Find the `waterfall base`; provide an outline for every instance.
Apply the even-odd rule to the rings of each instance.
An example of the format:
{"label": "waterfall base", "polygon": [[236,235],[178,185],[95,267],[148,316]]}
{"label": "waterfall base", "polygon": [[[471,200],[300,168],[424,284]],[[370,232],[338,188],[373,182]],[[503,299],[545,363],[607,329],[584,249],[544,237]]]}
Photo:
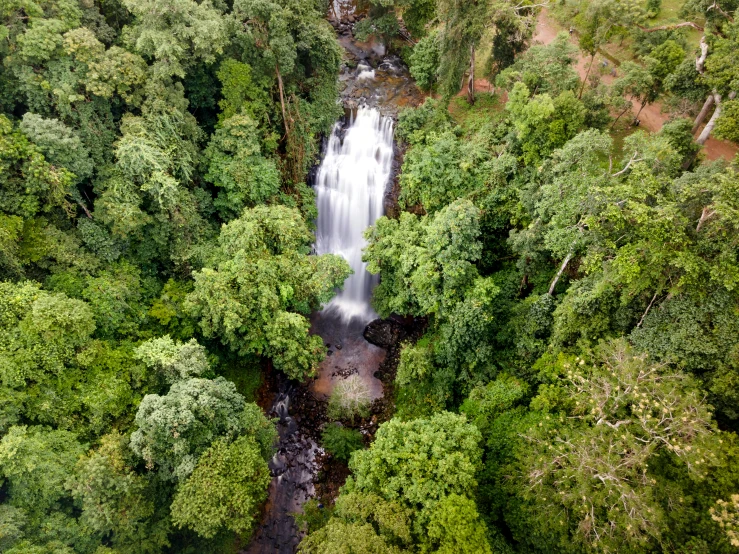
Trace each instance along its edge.
{"label": "waterfall base", "polygon": [[385,350],[367,342],[363,336],[365,322],[355,319],[348,323],[330,312],[318,312],[311,319],[311,333],[321,335],[330,353],[320,365],[317,379],[311,383],[310,390],[318,399],[327,399],[336,383],[352,374],[358,374],[367,385],[373,400],[383,396],[383,384],[374,375],[385,358]]}

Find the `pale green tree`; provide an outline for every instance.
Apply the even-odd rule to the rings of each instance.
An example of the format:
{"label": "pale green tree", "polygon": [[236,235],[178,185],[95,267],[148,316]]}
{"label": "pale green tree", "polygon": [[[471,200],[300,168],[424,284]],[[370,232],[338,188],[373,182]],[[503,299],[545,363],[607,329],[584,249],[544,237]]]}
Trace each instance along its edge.
{"label": "pale green tree", "polygon": [[247,404],[231,382],[219,377],[214,380],[195,378],[175,382],[165,396],[146,395],[140,404],[135,421],[137,429],[131,436],[131,448],[139,456],[145,460],[149,469],[157,469],[164,479],[182,481],[192,473],[199,457],[214,441],[221,439],[232,441],[243,433],[252,434],[257,444],[268,449],[274,436],[274,429],[263,421],[264,416],[258,417],[259,410],[254,404]]}
{"label": "pale green tree", "polygon": [[149,367],[161,373],[165,380],[170,384],[180,380],[204,376],[210,369],[205,348],[194,339],[184,343],[170,339],[169,334],[159,338],[147,340],[135,349],[135,355]]}
{"label": "pale green tree", "polygon": [[[143,56],[152,60],[154,64],[151,70],[154,76],[164,79],[173,76],[184,77],[188,66],[198,60],[204,63],[212,63],[222,51],[227,42],[227,31],[226,20],[222,13],[207,0],[200,3],[190,0],[178,0],[167,2],[159,0],[124,0],[124,4],[135,17],[134,24],[124,30],[124,36],[127,43]],[[159,14],[152,18],[151,13]]]}

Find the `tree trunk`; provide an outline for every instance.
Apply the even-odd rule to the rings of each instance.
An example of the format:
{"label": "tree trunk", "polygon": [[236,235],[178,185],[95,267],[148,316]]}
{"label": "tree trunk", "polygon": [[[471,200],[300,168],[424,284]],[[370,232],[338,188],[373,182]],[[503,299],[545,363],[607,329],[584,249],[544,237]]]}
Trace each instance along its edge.
{"label": "tree trunk", "polygon": [[[721,95],[714,93],[714,100],[716,107],[711,118],[696,141],[700,145],[704,145],[714,128],[721,114],[722,109],[721,102]],[[729,100],[735,98],[737,92],[733,91],[728,96]]]}
{"label": "tree trunk", "polygon": [[699,74],[703,74],[705,70],[705,63],[709,50],[709,46],[706,41],[705,35],[703,35],[700,42],[701,55],[696,58],[696,69]]}
{"label": "tree trunk", "polygon": [[714,102],[714,96],[712,92],[708,96],[701,110],[695,120],[691,132],[694,135],[702,124],[706,117],[710,109]]}
{"label": "tree trunk", "polygon": [[638,118],[641,112],[645,107],[647,104],[646,100],[644,101],[643,101],[639,110],[635,116],[634,119],[634,124],[636,125],[638,121]]}
{"label": "tree trunk", "polygon": [[700,31],[705,29],[693,22],[688,21],[676,24],[671,24],[663,25],[651,28],[647,28],[640,25],[636,25],[640,30],[646,33],[650,33],[662,30],[668,30],[682,28],[686,27],[690,27]]}
{"label": "tree trunk", "polygon": [[470,67],[468,84],[467,99],[470,105],[474,104],[475,99],[474,94],[474,81],[475,75],[474,71],[475,59],[475,48],[473,44],[470,48],[471,57],[470,60]]}
{"label": "tree trunk", "polygon": [[612,124],[610,128],[612,130],[615,126],[618,121],[631,107],[631,105],[628,105],[617,117]]}
{"label": "tree trunk", "polygon": [[586,83],[593,64],[594,62],[595,52],[593,52],[591,57],[591,61],[589,65],[580,90],[578,97],[578,99],[581,99],[583,94]]}
{"label": "tree trunk", "polygon": [[548,291],[548,293],[551,297],[554,291],[559,279],[566,268],[571,259],[574,253],[571,250],[567,255],[562,264],[558,272],[552,282]]}
{"label": "tree trunk", "polygon": [[283,83],[279,69],[279,67],[276,63],[276,76],[277,76],[279,92],[280,96],[281,108],[286,135],[288,135],[290,131],[290,125],[287,117],[285,101],[284,94],[284,90]]}

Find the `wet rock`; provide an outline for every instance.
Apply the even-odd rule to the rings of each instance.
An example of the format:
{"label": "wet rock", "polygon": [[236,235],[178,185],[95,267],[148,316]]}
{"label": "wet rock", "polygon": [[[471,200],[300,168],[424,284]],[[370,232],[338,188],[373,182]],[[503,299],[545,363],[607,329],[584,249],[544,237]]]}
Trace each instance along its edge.
{"label": "wet rock", "polygon": [[391,320],[376,319],[369,323],[365,328],[363,334],[365,340],[375,345],[386,349],[396,344],[406,337],[407,333],[401,324],[395,321]]}

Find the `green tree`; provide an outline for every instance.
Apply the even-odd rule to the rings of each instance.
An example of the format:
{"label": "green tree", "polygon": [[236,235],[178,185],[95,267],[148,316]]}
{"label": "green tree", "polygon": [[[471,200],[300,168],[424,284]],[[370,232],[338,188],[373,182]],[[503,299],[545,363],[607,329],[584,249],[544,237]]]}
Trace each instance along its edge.
{"label": "green tree", "polygon": [[[71,473],[77,460],[84,452],[84,446],[79,443],[75,435],[67,431],[54,430],[40,426],[14,426],[7,431],[0,443],[0,469],[8,484],[11,504],[25,511],[32,517],[39,517],[52,508],[66,495],[65,486],[66,480]],[[43,521],[36,520],[37,525]]]}
{"label": "green tree", "polygon": [[459,553],[470,554],[480,553],[485,554],[492,554],[493,551],[488,543],[485,526],[478,512],[474,501],[469,498],[455,494],[451,494],[441,500],[431,516],[428,532],[431,538],[439,541],[439,546],[437,552],[447,554]]}
{"label": "green tree", "polygon": [[652,473],[651,466],[662,456],[668,457],[672,465],[700,480],[719,462],[709,408],[703,403],[700,391],[686,375],[667,371],[648,362],[646,357],[635,354],[623,340],[600,348],[593,363],[583,358],[561,357],[549,375],[565,374],[552,387],[560,391],[549,390],[532,401],[532,408],[546,408],[551,412],[525,431],[516,472],[521,481],[511,487],[522,487],[534,495],[521,494],[519,507],[526,522],[517,532],[526,534],[525,525],[537,526],[534,536],[553,531],[550,544],[554,545],[564,531],[571,533],[574,548],[640,551],[663,532],[663,509],[655,497],[653,489],[660,477]]}
{"label": "green tree", "polygon": [[375,290],[373,299],[374,305],[380,314],[386,316],[392,313],[419,315],[434,313],[442,314],[446,308],[453,305],[462,298],[466,289],[476,280],[477,271],[473,263],[478,260],[481,252],[479,218],[480,212],[469,200],[457,200],[434,215],[420,218],[404,211],[397,221],[382,217],[367,233],[369,244],[365,250],[364,259],[368,262],[368,271],[378,274],[382,268],[384,279]]}
{"label": "green tree", "polygon": [[300,543],[298,552],[302,554],[318,554],[326,552],[335,552],[339,554],[400,554],[401,550],[387,542],[383,537],[378,535],[371,524],[353,524],[332,520],[325,526],[308,536]]}
{"label": "green tree", "polygon": [[[436,551],[491,552],[485,534],[485,527],[479,519],[475,503],[470,498],[476,485],[475,476],[481,465],[480,433],[461,416],[442,411],[429,418],[404,422],[394,419],[381,425],[370,449],[354,452],[349,464],[353,472],[336,503],[336,512],[327,525],[312,533],[301,545],[301,552],[319,552],[321,548],[339,552],[398,552],[397,547]],[[355,541],[358,536],[363,537],[364,547]],[[357,533],[353,537],[345,533]]]}
{"label": "green tree", "polygon": [[739,120],[739,100],[728,100],[723,104],[721,117],[717,121],[715,129],[715,135],[719,138],[739,143],[739,126],[737,123]]}
{"label": "green tree", "polygon": [[102,437],[99,448],[78,459],[76,470],[67,483],[74,498],[80,503],[82,512],[80,518],[82,525],[102,537],[108,537],[113,548],[125,552],[145,554],[158,552],[168,544],[169,522],[161,507],[157,507],[157,493],[152,483],[134,471],[135,462],[130,455],[126,437],[117,432]]}
{"label": "green tree", "polygon": [[363,447],[363,438],[360,432],[353,429],[347,428],[335,423],[326,426],[321,437],[323,447],[336,458],[343,461],[348,461],[352,453]]}
{"label": "green tree", "polygon": [[[43,552],[87,552],[92,550],[95,539],[80,532],[68,495],[65,484],[68,478],[72,474],[77,460],[84,452],[85,446],[79,443],[74,433],[41,426],[14,426],[9,429],[0,442],[0,473],[4,478],[7,489],[7,505],[15,508],[13,519],[17,522],[25,520],[22,525],[24,538],[8,552],[29,552],[34,544]],[[17,525],[14,534],[19,535]]]}
{"label": "green tree", "polygon": [[574,91],[577,87],[579,80],[577,73],[574,67],[577,49],[570,43],[567,33],[559,33],[549,45],[534,45],[525,52],[509,67],[504,70],[496,79],[496,84],[510,91],[517,82],[523,82],[533,94],[547,93],[551,96],[556,96],[565,91],[570,90]]}
{"label": "green tree", "polygon": [[[271,90],[272,96],[279,105],[279,114],[274,119],[281,118],[282,128],[275,129],[275,135],[284,137],[281,147],[284,153],[283,178],[291,186],[302,182],[317,153],[315,139],[317,135],[328,131],[341,111],[335,100],[337,94],[336,79],[341,59],[341,52],[332,29],[315,3],[296,0],[237,0],[233,5],[232,17],[238,29],[234,41],[243,48],[242,60],[248,64],[259,81],[265,83],[264,87]],[[310,94],[305,94],[305,84],[310,85]]]}
{"label": "green tree", "polygon": [[414,47],[409,59],[409,70],[417,85],[424,91],[429,91],[434,88],[438,78],[437,74],[439,66],[439,36],[437,31],[432,31],[418,42]]}
{"label": "green tree", "polygon": [[249,531],[253,525],[260,505],[266,497],[266,490],[271,480],[269,469],[258,445],[252,437],[242,436],[231,443],[226,439],[220,439],[202,454],[192,473],[179,487],[171,506],[173,524],[179,527],[187,527],[206,538],[211,538],[224,528],[243,535]]}
{"label": "green tree", "polygon": [[[532,27],[530,24],[537,14],[537,9],[533,3],[527,1],[516,5],[505,0],[478,0],[471,2],[456,0],[438,0],[437,5],[437,12],[441,25],[440,34],[441,50],[439,71],[441,92],[447,100],[459,91],[461,81],[468,68],[467,100],[469,104],[474,104],[475,57],[477,48],[487,27],[505,26],[507,35],[530,36]],[[511,32],[511,26],[515,31]]]}
{"label": "green tree", "polygon": [[50,119],[45,119],[33,113],[25,113],[20,126],[21,131],[38,147],[47,161],[57,167],[64,167],[75,176],[77,181],[81,181],[91,176],[93,171],[93,164],[88,151],[77,134],[58,120]]}
{"label": "green tree", "polygon": [[29,282],[17,285],[9,282],[5,282],[0,285],[0,294],[3,299],[3,332],[0,339],[0,368],[4,398],[3,422],[4,426],[17,422],[21,414],[29,419],[69,429],[76,418],[72,415],[81,407],[77,389],[81,376],[75,358],[78,353],[89,340],[96,327],[89,307],[82,301],[68,298],[62,294],[50,294],[40,290],[39,285]]}
{"label": "green tree", "polygon": [[522,147],[524,161],[528,164],[536,163],[575,136],[581,129],[585,121],[585,108],[572,91],[565,91],[553,99],[546,93],[531,97],[529,90],[524,83],[518,81],[511,90],[506,108],[510,115]]}
{"label": "green tree", "polygon": [[476,189],[482,185],[484,164],[487,154],[480,151],[477,144],[466,142],[450,130],[438,132],[431,131],[425,134],[422,142],[415,142],[405,157],[400,178],[401,192],[399,199],[400,207],[410,207],[419,202],[427,212],[433,212]]}
{"label": "green tree", "polygon": [[643,58],[646,68],[650,75],[651,87],[648,91],[638,95],[641,101],[641,106],[635,117],[636,120],[645,106],[650,103],[654,102],[662,93],[665,87],[666,82],[671,73],[677,69],[685,57],[685,51],[674,40],[667,40],[655,49],[647,56]]}
{"label": "green tree", "polygon": [[[416,525],[425,525],[438,502],[452,494],[471,496],[477,483],[475,476],[481,465],[480,432],[463,417],[446,412],[440,412],[427,419],[420,419],[404,422],[394,419],[385,423],[379,428],[374,441],[369,449],[356,452],[352,457],[349,465],[353,473],[344,488],[344,492],[374,493],[388,501],[395,501],[419,514]],[[422,533],[422,527],[416,526],[415,533]]]}
{"label": "green tree", "polygon": [[204,176],[221,190],[214,202],[222,219],[228,221],[240,215],[245,208],[265,203],[278,194],[281,184],[279,171],[274,161],[264,158],[261,153],[256,123],[246,115],[233,115],[224,121],[216,131],[205,153],[208,163],[208,173]]}
{"label": "green tree", "polygon": [[260,410],[254,405],[247,405],[232,383],[219,376],[214,380],[195,378],[175,382],[165,396],[146,395],[140,404],[135,421],[137,429],[131,436],[131,448],[140,457],[145,460],[149,469],[156,468],[164,479],[182,481],[192,473],[201,454],[217,439],[232,441],[242,434],[249,433],[255,435],[257,444],[264,445],[274,439],[274,430],[260,418],[253,415]]}
{"label": "green tree", "polygon": [[445,364],[437,365],[435,358],[432,337],[424,337],[413,345],[405,345],[401,351],[395,382],[398,387],[397,392],[397,415],[405,419],[427,416],[435,412],[445,409],[452,396],[455,382],[455,372]]}
{"label": "green tree", "polygon": [[29,218],[40,212],[60,207],[71,212],[71,206],[66,198],[71,191],[74,176],[64,167],[55,167],[48,163],[39,149],[17,130],[5,115],[0,115],[0,184],[2,188],[0,195],[0,209],[7,214]]}
{"label": "green tree", "polygon": [[294,378],[303,378],[311,374],[325,352],[322,339],[308,334],[309,324],[305,316],[322,303],[328,301],[350,272],[347,262],[334,255],[308,256],[308,247],[314,238],[297,210],[281,206],[260,206],[243,212],[241,217],[223,226],[219,239],[219,249],[214,255],[214,267],[194,273],[195,288],[188,298],[188,303],[199,318],[205,336],[218,336],[223,343],[241,354],[258,354],[271,358],[277,368]]}
{"label": "green tree", "polygon": [[733,547],[739,546],[739,495],[732,495],[730,501],[718,500],[716,508],[711,508],[711,516],[713,520],[718,522],[725,531]]}

